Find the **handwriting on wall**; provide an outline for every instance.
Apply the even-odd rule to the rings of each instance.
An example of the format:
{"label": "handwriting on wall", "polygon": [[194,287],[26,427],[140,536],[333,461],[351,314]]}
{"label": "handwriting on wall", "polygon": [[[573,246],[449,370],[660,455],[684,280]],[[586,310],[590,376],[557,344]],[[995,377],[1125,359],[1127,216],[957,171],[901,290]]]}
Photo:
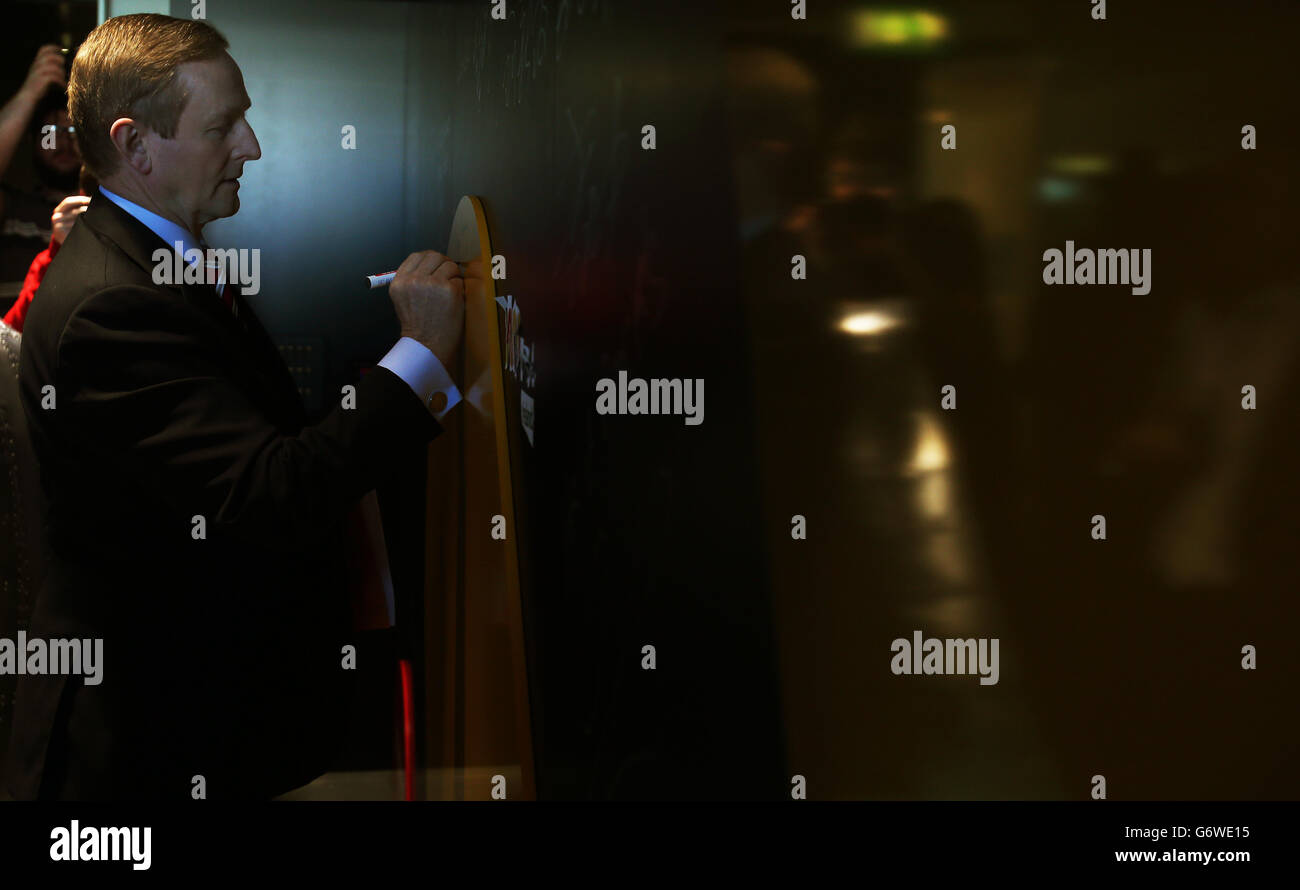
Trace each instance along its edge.
{"label": "handwriting on wall", "polygon": [[[468,76],[473,80],[476,100],[482,109],[484,101],[498,101],[506,108],[520,106],[530,99],[528,88],[542,76],[547,66],[558,64],[563,58],[564,47],[571,38],[570,32],[585,20],[593,26],[607,27],[613,23],[613,4],[605,0],[561,0],[557,3],[545,2],[512,8],[505,21],[491,19],[489,6],[466,8],[461,12],[472,17],[473,35],[466,50],[458,50],[457,81],[462,83]],[[488,76],[490,69],[497,72],[495,79]]]}

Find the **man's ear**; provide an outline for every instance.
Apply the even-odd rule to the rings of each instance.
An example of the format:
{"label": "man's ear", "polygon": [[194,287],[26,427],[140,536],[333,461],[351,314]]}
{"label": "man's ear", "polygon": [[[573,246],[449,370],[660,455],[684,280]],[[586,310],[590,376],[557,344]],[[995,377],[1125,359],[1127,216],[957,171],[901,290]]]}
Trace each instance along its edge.
{"label": "man's ear", "polygon": [[152,160],[149,155],[149,149],[145,139],[143,128],[130,118],[120,118],[111,125],[109,135],[117,150],[122,163],[130,167],[138,173],[143,175],[151,172]]}

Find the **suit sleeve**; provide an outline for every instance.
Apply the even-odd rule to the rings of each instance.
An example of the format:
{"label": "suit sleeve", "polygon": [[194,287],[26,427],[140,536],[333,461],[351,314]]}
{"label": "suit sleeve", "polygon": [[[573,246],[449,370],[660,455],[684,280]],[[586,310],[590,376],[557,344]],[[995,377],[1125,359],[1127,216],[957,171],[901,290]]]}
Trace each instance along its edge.
{"label": "suit sleeve", "polygon": [[404,381],[379,366],[356,383],[355,406],[338,405],[319,423],[288,436],[235,385],[212,320],[178,294],[134,285],[106,289],[85,300],[69,319],[60,339],[56,374],[57,422],[83,457],[111,472],[125,473],[140,490],[179,517],[205,516],[208,535],[306,553],[342,522],[348,507],[387,478],[395,447],[430,441],[442,428]]}

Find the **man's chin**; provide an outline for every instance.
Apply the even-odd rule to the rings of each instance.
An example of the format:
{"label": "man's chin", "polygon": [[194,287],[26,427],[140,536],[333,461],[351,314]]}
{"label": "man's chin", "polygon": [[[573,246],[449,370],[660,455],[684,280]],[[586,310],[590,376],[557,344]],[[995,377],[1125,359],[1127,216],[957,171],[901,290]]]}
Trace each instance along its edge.
{"label": "man's chin", "polygon": [[238,195],[233,195],[216,203],[212,210],[212,219],[218,219],[230,217],[236,214],[240,207],[240,201]]}

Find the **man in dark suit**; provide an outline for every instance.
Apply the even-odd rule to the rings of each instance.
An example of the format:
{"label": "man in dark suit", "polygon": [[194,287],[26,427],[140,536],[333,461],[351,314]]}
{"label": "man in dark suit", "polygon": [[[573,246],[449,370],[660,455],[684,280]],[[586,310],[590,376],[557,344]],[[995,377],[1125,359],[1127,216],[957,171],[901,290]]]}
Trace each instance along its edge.
{"label": "man in dark suit", "polygon": [[250,102],[224,38],[204,22],[135,14],[109,20],[92,32],[75,57],[69,87],[70,107],[85,161],[102,185],[51,266],[27,320],[18,375],[48,504],[45,537],[49,563],[28,638],[104,640],[97,686],[76,675],[21,675],[5,777],[14,797],[108,798],[270,797],[311,780],[327,768],[338,730],[348,611],[341,557],[347,512],[390,474],[393,450],[432,439],[460,396],[445,369],[457,350],[463,323],[463,282],[457,266],[432,250],[407,257],[390,289],[403,337],[322,422],[309,426],[287,368],[233,281],[167,283],[175,252],[200,248],[203,224],[238,211],[238,177],[261,150],[244,116]]}

